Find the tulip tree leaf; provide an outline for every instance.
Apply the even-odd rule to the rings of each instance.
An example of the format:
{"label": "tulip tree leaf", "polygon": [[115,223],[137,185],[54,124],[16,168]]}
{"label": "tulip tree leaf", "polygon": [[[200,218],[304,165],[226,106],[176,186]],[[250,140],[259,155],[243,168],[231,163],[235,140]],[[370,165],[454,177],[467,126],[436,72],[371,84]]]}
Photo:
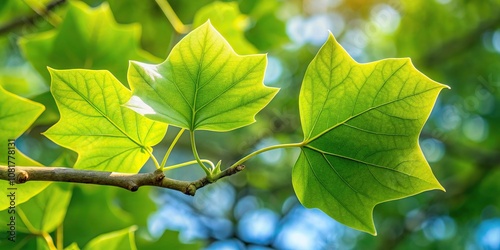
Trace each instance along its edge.
{"label": "tulip tree leaf", "polygon": [[[0,161],[0,165],[9,166],[8,151],[8,140],[12,139],[16,139],[22,135],[40,115],[44,110],[44,106],[40,104],[15,95],[6,91],[0,86]],[[20,204],[27,201],[32,197],[39,193],[48,186],[51,182],[29,182],[22,185],[15,185],[16,192],[23,194],[16,197],[16,205]],[[15,148],[15,152],[12,156],[16,158],[12,159],[10,165],[21,166],[41,166],[41,164],[31,159]],[[10,197],[6,196],[11,192],[7,189],[12,187],[8,181],[0,180],[0,210],[8,209],[10,202]]]}
{"label": "tulip tree leaf", "polygon": [[109,71],[99,70],[59,70],[49,69],[52,77],[51,90],[61,114],[61,119],[44,133],[49,139],[62,146],[76,151],[79,155],[73,168],[127,172],[137,173],[150,156],[151,147],[159,143],[166,133],[166,124],[154,122],[122,106],[131,96],[131,92],[118,81]]}
{"label": "tulip tree leaf", "polygon": [[92,8],[81,2],[70,1],[68,10],[64,19],[57,29],[22,38],[19,43],[23,53],[33,66],[47,81],[51,80],[46,68],[48,66],[53,68],[64,69],[80,68],[89,69],[105,69],[111,71],[121,82],[126,84],[126,76],[129,59],[155,62],[159,59],[140,48],[140,39],[141,27],[137,24],[118,24],[115,20],[108,4],[102,4],[98,7]]}
{"label": "tulip tree leaf", "polygon": [[253,55],[241,56],[236,54],[229,45],[210,23],[207,22],[191,32],[175,46],[166,60],[161,64],[153,65],[136,62],[131,62],[128,74],[129,83],[134,94],[126,106],[147,117],[193,131],[198,130],[227,131],[248,125],[255,121],[254,116],[267,105],[279,89],[264,86],[263,81],[267,60],[265,55]]}
{"label": "tulip tree leaf", "polygon": [[418,137],[432,109],[440,90],[448,87],[431,80],[417,70],[408,59],[390,59],[364,64],[356,63],[330,34],[329,38],[320,50],[307,69],[299,97],[300,117],[304,135],[301,152],[292,172],[294,190],[302,204],[307,207],[317,207],[338,221],[353,228],[375,234],[376,232],[372,216],[374,206],[380,203],[417,194],[427,190],[438,189],[444,190],[436,179],[423,155],[418,142]]}

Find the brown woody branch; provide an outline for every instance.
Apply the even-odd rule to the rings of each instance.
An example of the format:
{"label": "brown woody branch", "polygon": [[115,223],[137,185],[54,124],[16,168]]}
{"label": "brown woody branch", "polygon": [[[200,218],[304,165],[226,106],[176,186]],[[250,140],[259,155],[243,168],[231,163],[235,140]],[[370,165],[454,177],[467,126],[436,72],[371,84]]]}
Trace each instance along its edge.
{"label": "brown woody branch", "polygon": [[68,182],[90,184],[104,185],[120,187],[129,190],[133,192],[138,190],[142,186],[156,186],[176,190],[188,195],[194,196],[197,190],[220,179],[242,171],[246,167],[243,165],[239,165],[234,167],[229,168],[214,176],[210,179],[205,177],[195,181],[184,181],[167,178],[162,171],[158,170],[151,173],[140,173],[136,174],[85,170],[60,167],[44,167],[16,166],[14,175],[10,174],[8,166],[0,166],[0,179],[10,181],[19,184],[25,183],[29,181],[47,181]]}

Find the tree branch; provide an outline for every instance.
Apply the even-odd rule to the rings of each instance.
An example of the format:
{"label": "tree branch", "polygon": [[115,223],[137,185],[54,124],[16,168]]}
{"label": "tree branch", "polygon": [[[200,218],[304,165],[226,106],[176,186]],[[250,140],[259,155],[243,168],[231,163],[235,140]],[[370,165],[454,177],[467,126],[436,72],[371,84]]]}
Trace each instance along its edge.
{"label": "tree branch", "polygon": [[47,181],[68,182],[90,184],[104,185],[120,187],[135,192],[142,186],[156,186],[176,190],[188,195],[194,196],[197,190],[220,179],[237,173],[243,170],[246,166],[240,165],[226,169],[216,176],[214,176],[212,181],[205,177],[195,181],[184,181],[167,178],[162,171],[158,170],[151,173],[140,173],[136,174],[85,170],[60,167],[43,167],[21,166],[16,166],[14,176],[9,176],[9,167],[0,165],[0,179],[9,181],[13,180],[17,184],[21,184],[30,181]]}
{"label": "tree branch", "polygon": [[431,66],[442,63],[444,61],[448,60],[449,58],[466,50],[479,41],[481,41],[482,34],[487,31],[496,28],[500,23],[500,15],[496,15],[496,17],[482,22],[474,29],[462,36],[454,38],[448,41],[433,49],[423,57],[423,60],[426,65]]}
{"label": "tree branch", "polygon": [[19,27],[27,24],[32,25],[34,24],[36,20],[46,15],[52,10],[67,1],[65,0],[54,0],[47,5],[45,9],[40,12],[44,15],[35,14],[30,16],[17,18],[5,24],[0,27],[0,35],[7,33]]}

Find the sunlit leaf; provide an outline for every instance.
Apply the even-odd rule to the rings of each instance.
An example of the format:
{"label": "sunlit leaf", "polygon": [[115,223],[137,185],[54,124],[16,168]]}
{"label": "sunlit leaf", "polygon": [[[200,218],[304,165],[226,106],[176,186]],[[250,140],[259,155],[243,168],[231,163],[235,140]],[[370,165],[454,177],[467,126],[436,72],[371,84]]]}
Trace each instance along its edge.
{"label": "sunlit leaf", "polygon": [[[23,134],[44,110],[43,105],[17,96],[6,91],[0,85],[0,161],[0,165],[8,166],[8,146],[8,140],[13,139],[15,140]],[[0,180],[0,210],[7,209],[10,205],[10,197],[6,196],[13,190],[9,191],[8,188],[18,188],[14,191],[18,194],[23,194],[16,196],[16,204],[21,204],[40,192],[50,184],[49,182],[31,182],[21,185],[11,186],[8,181]],[[11,160],[12,166],[41,166],[41,164],[29,158],[16,148]],[[2,223],[6,218],[0,218]]]}
{"label": "sunlit leaf", "polygon": [[413,195],[432,189],[443,189],[434,176],[418,145],[418,136],[433,107],[438,94],[446,86],[433,81],[415,69],[409,59],[391,59],[365,64],[356,63],[331,35],[307,69],[299,97],[300,114],[304,137],[301,153],[293,170],[293,185],[299,199],[305,206],[319,208],[338,221],[356,229],[376,234],[372,216],[374,206],[380,203]]}
{"label": "sunlit leaf", "polygon": [[166,61],[158,65],[153,65],[136,62],[131,62],[129,70],[129,83],[134,94],[126,106],[147,117],[193,131],[198,130],[228,131],[254,123],[256,113],[266,106],[278,91],[276,88],[270,88],[262,85],[266,64],[266,55],[259,55],[239,56],[231,48],[221,35],[207,22],[183,38],[173,49]]}
{"label": "sunlit leaf", "polygon": [[147,152],[152,152],[152,147],[162,140],[166,132],[166,124],[154,122],[120,105],[130,98],[131,93],[112,75],[107,71],[79,70],[58,70],[50,69],[52,80],[51,90],[61,114],[61,120],[44,133],[48,138],[62,146],[76,151],[79,156],[74,168],[128,172],[138,172],[151,155]]}

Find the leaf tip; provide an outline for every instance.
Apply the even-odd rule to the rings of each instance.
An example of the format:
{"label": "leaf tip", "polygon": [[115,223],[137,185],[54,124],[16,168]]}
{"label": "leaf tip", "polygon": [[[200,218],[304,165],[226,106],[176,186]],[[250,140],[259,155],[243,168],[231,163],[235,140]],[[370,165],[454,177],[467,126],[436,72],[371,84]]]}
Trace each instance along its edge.
{"label": "leaf tip", "polygon": [[441,191],[446,192],[446,190],[438,181],[437,185],[438,183],[438,187],[436,189]]}

